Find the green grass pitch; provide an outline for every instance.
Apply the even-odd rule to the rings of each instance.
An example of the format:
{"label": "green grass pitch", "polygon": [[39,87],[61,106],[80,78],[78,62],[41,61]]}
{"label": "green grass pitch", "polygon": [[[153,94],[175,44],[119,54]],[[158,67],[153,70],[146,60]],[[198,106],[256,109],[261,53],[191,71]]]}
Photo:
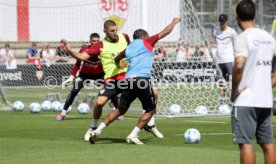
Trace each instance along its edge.
{"label": "green grass pitch", "polygon": [[[156,120],[159,129],[164,134],[165,138],[161,140],[156,138],[150,133],[143,131],[140,134],[140,138],[146,145],[130,145],[126,143],[125,139],[135,125],[140,114],[132,112],[128,113],[125,120],[121,121],[116,121],[104,130],[98,141],[93,145],[83,141],[83,136],[91,122],[91,114],[82,115],[75,112],[70,113],[64,121],[58,122],[54,120],[57,113],[49,112],[44,112],[37,114],[31,114],[27,111],[20,112],[8,111],[0,111],[0,164],[25,164],[76,163],[83,163],[120,164],[129,163],[133,164],[148,163],[155,164],[166,163],[181,164],[185,163],[192,164],[212,164],[216,163],[233,164],[239,163],[239,151],[237,145],[232,144],[230,117],[214,117],[163,119]],[[184,131],[189,128],[196,128],[201,132],[202,138],[200,144],[185,144],[183,137]],[[257,163],[264,163],[261,149],[256,145]],[[276,131],[276,117],[273,115],[273,130]],[[274,141],[276,137],[274,133]]]}

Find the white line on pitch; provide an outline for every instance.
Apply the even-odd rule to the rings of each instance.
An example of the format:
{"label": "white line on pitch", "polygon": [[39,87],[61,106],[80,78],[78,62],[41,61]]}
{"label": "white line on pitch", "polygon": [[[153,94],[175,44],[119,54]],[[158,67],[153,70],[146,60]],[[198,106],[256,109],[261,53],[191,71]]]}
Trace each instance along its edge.
{"label": "white line on pitch", "polygon": [[206,123],[215,123],[222,124],[226,124],[229,122],[222,122],[214,121],[210,121],[196,120],[190,120],[188,121],[184,121],[187,122],[193,122]]}
{"label": "white line on pitch", "polygon": [[[201,133],[201,135],[206,135],[204,136],[210,135],[208,136],[217,135],[230,135],[233,133]],[[182,136],[185,134],[177,134],[174,136]]]}

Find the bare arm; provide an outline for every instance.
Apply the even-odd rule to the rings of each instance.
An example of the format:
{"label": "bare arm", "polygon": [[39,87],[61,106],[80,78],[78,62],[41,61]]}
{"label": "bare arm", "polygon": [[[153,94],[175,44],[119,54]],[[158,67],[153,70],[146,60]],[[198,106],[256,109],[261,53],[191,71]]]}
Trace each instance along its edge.
{"label": "bare arm", "polygon": [[91,57],[86,53],[80,53],[72,50],[68,44],[69,43],[66,43],[65,50],[66,51],[67,51],[69,55],[76,59],[80,61],[84,61],[89,59]]}
{"label": "bare arm", "polygon": [[120,62],[124,57],[125,59],[125,51],[124,51],[120,53],[114,58],[114,61],[117,67],[119,68],[120,66]]}
{"label": "bare arm", "polygon": [[272,67],[273,65],[272,76],[272,87],[276,86],[276,56],[274,56],[273,58]]}
{"label": "bare arm", "polygon": [[172,22],[173,23],[171,23],[162,30],[159,34],[159,39],[161,39],[168,35],[169,34],[170,34],[174,27],[174,26],[180,22],[180,18],[174,18]]}
{"label": "bare arm", "polygon": [[243,90],[238,90],[238,87],[242,78],[243,72],[245,66],[246,60],[247,58],[243,56],[239,56],[235,57],[235,60],[232,71],[232,90],[231,99],[233,102]]}

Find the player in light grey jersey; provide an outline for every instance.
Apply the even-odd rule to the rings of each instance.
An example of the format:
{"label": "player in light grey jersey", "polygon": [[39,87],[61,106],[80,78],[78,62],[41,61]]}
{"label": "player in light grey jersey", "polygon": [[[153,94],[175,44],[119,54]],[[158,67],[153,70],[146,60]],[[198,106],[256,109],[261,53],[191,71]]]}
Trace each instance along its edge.
{"label": "player in light grey jersey", "polygon": [[247,0],[243,0],[238,5],[236,9],[238,24],[243,31],[238,37],[235,43],[234,50],[235,48],[235,59],[233,68],[232,91],[231,99],[234,103],[234,107],[232,111],[232,122],[233,142],[239,144],[240,152],[240,161],[244,164],[252,164],[256,163],[256,160],[254,148],[254,137],[256,137],[257,142],[261,147],[263,149],[265,162],[267,164],[276,164],[276,151],[273,142],[273,134],[271,118],[272,110],[272,87],[276,85],[276,64],[275,60],[276,48],[276,43],[274,38],[267,32],[257,28],[254,23],[255,13],[255,5],[253,1]]}

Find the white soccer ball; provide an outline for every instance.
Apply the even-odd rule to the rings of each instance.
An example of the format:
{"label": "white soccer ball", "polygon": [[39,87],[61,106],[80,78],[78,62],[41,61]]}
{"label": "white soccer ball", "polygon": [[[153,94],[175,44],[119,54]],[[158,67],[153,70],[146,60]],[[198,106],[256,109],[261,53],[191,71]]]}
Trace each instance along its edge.
{"label": "white soccer ball", "polygon": [[80,103],[77,108],[79,113],[84,114],[88,113],[90,110],[89,105],[85,103]]}
{"label": "white soccer ball", "polygon": [[169,107],[169,111],[172,115],[176,115],[181,113],[181,108],[178,104],[174,104]]}
{"label": "white soccer ball", "polygon": [[184,138],[186,143],[199,143],[201,138],[200,132],[196,129],[192,128],[188,129],[187,129],[184,134]]}
{"label": "white soccer ball", "polygon": [[224,104],[220,106],[219,109],[219,113],[221,114],[225,114],[229,115],[231,113],[231,109],[230,108],[227,104]]}
{"label": "white soccer ball", "polygon": [[51,109],[52,103],[48,100],[46,100],[41,103],[41,107],[43,111],[50,111]]}
{"label": "white soccer ball", "polygon": [[15,111],[23,111],[24,110],[24,106],[23,102],[19,101],[15,101],[12,106],[12,109]]}
{"label": "white soccer ball", "polygon": [[29,107],[29,111],[32,113],[39,113],[41,111],[41,107],[39,103],[35,102],[31,103]]}
{"label": "white soccer ball", "polygon": [[[67,113],[71,112],[72,108],[70,105],[68,109],[67,108]],[[63,103],[61,104],[62,108],[63,110],[64,108],[65,103]]]}
{"label": "white soccer ball", "polygon": [[58,101],[54,101],[51,106],[52,111],[55,112],[61,112],[62,110],[62,106],[60,102]]}
{"label": "white soccer ball", "polygon": [[200,115],[204,115],[208,114],[208,108],[204,106],[199,106],[195,109],[195,113]]}

